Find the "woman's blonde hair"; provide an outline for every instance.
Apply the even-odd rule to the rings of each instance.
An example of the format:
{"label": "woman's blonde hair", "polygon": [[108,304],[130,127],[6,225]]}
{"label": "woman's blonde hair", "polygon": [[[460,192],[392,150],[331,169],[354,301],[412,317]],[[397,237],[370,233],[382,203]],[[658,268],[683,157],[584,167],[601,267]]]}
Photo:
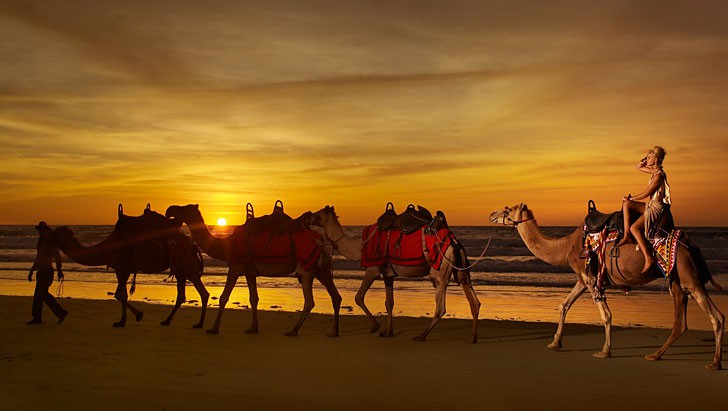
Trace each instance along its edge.
{"label": "woman's blonde hair", "polygon": [[662,165],[664,159],[666,155],[666,152],[663,147],[659,146],[655,146],[651,151],[652,151],[656,158],[657,162],[658,165]]}

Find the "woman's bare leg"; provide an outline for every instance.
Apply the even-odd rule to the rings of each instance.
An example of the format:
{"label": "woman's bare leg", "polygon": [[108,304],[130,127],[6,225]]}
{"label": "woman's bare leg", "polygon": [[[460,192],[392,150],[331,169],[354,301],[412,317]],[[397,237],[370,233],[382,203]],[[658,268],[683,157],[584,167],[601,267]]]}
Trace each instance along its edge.
{"label": "woman's bare leg", "polygon": [[624,234],[623,238],[617,245],[617,247],[624,245],[631,242],[631,231],[630,214],[630,210],[634,211],[640,214],[644,213],[645,204],[638,201],[628,200],[623,202],[622,211],[623,211],[624,227]]}
{"label": "woman's bare leg", "polygon": [[654,257],[652,255],[652,246],[648,243],[643,231],[644,229],[644,215],[641,215],[635,222],[630,229],[631,233],[637,241],[642,252],[644,256],[645,262],[644,267],[642,271],[644,273],[650,270],[655,261]]}

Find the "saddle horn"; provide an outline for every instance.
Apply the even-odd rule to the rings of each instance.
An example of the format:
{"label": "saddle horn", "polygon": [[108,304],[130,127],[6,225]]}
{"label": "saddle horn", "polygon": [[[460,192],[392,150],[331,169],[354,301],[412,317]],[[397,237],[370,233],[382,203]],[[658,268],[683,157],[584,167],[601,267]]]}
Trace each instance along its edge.
{"label": "saddle horn", "polygon": [[146,211],[151,211],[151,208],[150,203],[147,203],[145,210]]}
{"label": "saddle horn", "polygon": [[275,214],[275,212],[279,212],[283,213],[284,211],[283,202],[280,200],[276,200],[273,211]]}
{"label": "saddle horn", "polygon": [[123,207],[121,203],[119,203],[118,208],[118,215],[120,218],[123,214]]}
{"label": "saddle horn", "polygon": [[254,211],[253,206],[251,203],[247,203],[246,206],[246,222],[254,218]]}

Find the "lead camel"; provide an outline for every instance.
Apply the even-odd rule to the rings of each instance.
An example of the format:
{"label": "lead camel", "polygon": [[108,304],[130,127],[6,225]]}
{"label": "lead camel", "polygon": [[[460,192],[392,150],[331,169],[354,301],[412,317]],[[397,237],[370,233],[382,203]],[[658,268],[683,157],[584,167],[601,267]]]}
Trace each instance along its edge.
{"label": "lead camel", "polygon": [[[612,315],[605,299],[597,299],[596,278],[594,273],[587,272],[584,259],[579,258],[583,248],[583,228],[579,227],[568,236],[555,238],[544,235],[537,223],[533,212],[524,203],[494,211],[490,216],[490,222],[515,226],[524,243],[535,256],[552,265],[569,266],[577,275],[577,282],[567,297],[559,306],[559,323],[552,342],[547,346],[552,349],[561,349],[562,332],[567,313],[574,302],[587,290],[595,297],[605,329],[605,343],[601,351],[593,355],[599,358],[607,358],[611,356],[611,329]],[[671,334],[662,346],[655,352],[644,357],[648,360],[659,360],[667,350],[687,329],[686,312],[689,292],[694,297],[701,308],[709,316],[715,336],[715,352],[712,363],[705,365],[707,369],[718,370],[722,368],[722,342],[725,318],[708,295],[704,284],[711,280],[711,276],[704,261],[699,253],[693,253],[681,242],[678,249],[675,271],[670,275],[671,279],[670,287],[674,308],[674,320]],[[610,264],[605,264],[609,277],[615,286],[633,286],[646,284],[658,278],[650,271],[643,273],[644,259],[642,252],[632,247],[620,247],[618,267],[621,273],[611,272],[615,268]],[[609,256],[614,243],[607,243],[605,254]]]}

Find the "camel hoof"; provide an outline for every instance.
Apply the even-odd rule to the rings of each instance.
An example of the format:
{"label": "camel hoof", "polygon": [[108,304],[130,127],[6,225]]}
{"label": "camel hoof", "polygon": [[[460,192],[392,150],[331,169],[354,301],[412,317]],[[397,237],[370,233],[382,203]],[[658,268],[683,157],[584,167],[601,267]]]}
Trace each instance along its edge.
{"label": "camel hoof", "polygon": [[142,313],[144,312],[138,312],[135,316],[136,322],[140,322],[142,319],[144,314]]}
{"label": "camel hoof", "polygon": [[209,334],[214,335],[219,334],[219,329],[215,328],[214,328],[207,330],[206,333]]}
{"label": "camel hoof", "polygon": [[199,324],[194,324],[191,328],[198,329],[203,327],[203,323],[197,323]]}
{"label": "camel hoof", "polygon": [[394,336],[393,331],[383,331],[379,333],[379,337],[387,338],[392,337]]}
{"label": "camel hoof", "polygon": [[325,336],[332,338],[337,337],[339,337],[339,335],[338,331],[333,331],[329,333]]}
{"label": "camel hoof", "polygon": [[467,344],[476,344],[477,342],[477,338],[475,337],[470,337],[472,338],[467,338],[463,341]]}
{"label": "camel hoof", "polygon": [[654,354],[649,354],[651,355],[646,355],[644,358],[649,361],[657,361],[661,359],[661,356]]}
{"label": "camel hoof", "polygon": [[286,331],[285,336],[294,337],[298,335],[298,331],[294,330],[288,332],[287,333]]}
{"label": "camel hoof", "polygon": [[606,352],[600,351],[602,352],[596,352],[592,354],[593,357],[598,358],[611,358],[611,354],[610,352]]}
{"label": "camel hoof", "polygon": [[377,332],[380,328],[381,325],[378,323],[377,323],[370,329],[369,333],[373,333]]}
{"label": "camel hoof", "polygon": [[414,341],[425,341],[426,339],[426,335],[422,334],[417,336],[416,336],[411,339]]}
{"label": "camel hoof", "polygon": [[708,370],[722,370],[722,364],[719,362],[713,362],[715,363],[708,364],[704,367]]}
{"label": "camel hoof", "polygon": [[259,332],[257,328],[252,328],[245,330],[244,333],[249,334],[258,334],[258,332]]}
{"label": "camel hoof", "polygon": [[167,326],[171,324],[171,320],[165,320],[160,322],[160,325]]}
{"label": "camel hoof", "polygon": [[556,351],[561,349],[562,348],[562,344],[559,342],[553,342],[549,344],[548,343],[547,348],[548,348]]}
{"label": "camel hoof", "polygon": [[120,321],[118,322],[113,323],[113,327],[114,327],[118,328],[123,327],[125,326],[125,322]]}

